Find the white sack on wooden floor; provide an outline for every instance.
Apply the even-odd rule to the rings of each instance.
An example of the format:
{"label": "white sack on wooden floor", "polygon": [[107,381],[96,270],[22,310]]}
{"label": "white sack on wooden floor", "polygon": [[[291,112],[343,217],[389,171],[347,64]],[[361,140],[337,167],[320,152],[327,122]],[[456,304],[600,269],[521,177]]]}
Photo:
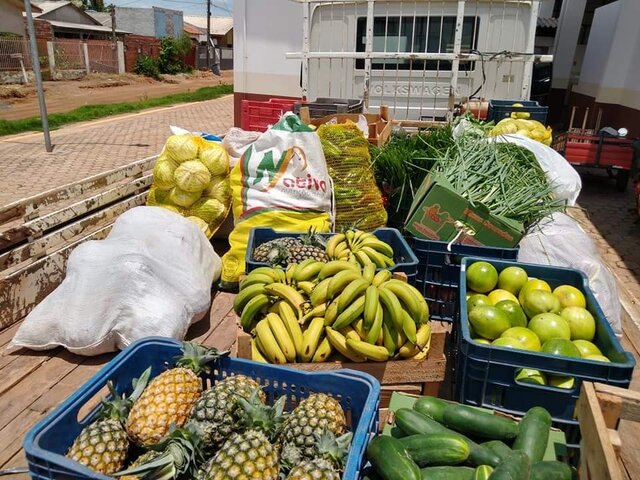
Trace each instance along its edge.
{"label": "white sack on wooden floor", "polygon": [[38,350],[46,350],[62,346],[75,353],[86,355],[96,355],[124,348],[134,341],[147,336],[164,336],[183,339],[190,325],[203,317],[210,305],[212,282],[220,277],[221,261],[206,237],[196,224],[173,212],[159,207],[136,207],[119,216],[107,238],[99,241],[88,241],[78,246],[69,256],[65,280],[29,314],[10,343],[9,348],[23,347]]}
{"label": "white sack on wooden floor", "polygon": [[529,263],[566,267],[580,270],[588,277],[589,285],[609,322],[612,328],[616,334],[621,334],[621,308],[615,279],[600,257],[596,247],[588,233],[584,231],[574,219],[564,213],[556,213],[544,219],[521,240],[518,261]]}

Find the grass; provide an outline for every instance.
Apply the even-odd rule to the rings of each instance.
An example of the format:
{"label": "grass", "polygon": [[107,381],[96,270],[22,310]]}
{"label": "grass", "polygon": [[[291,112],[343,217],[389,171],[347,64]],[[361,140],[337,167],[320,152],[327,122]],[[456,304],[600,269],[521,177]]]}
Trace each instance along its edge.
{"label": "grass", "polygon": [[[155,107],[214,99],[227,94],[233,93],[233,85],[219,85],[210,87],[204,87],[192,92],[186,92],[137,101],[109,104],[88,105],[63,113],[54,113],[48,115],[50,129],[55,129],[68,124],[93,120],[119,114],[129,113]],[[17,120],[0,120],[0,136],[15,134],[28,131],[42,131],[40,116]]]}

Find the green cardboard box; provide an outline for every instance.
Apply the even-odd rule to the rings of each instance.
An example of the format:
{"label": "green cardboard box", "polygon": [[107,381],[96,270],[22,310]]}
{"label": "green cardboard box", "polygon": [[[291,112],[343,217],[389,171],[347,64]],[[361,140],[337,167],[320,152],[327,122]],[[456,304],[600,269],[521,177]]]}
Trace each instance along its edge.
{"label": "green cardboard box", "polygon": [[440,174],[429,174],[419,188],[413,201],[405,228],[409,232],[416,238],[445,241],[454,241],[462,244],[509,248],[516,247],[525,232],[524,226],[519,222],[491,214],[482,204],[472,204],[453,190],[452,185]]}
{"label": "green cardboard box", "polygon": [[[563,431],[554,428],[551,430],[545,453],[543,460],[546,461],[556,460],[567,455],[566,437]],[[412,408],[418,397],[417,396],[400,392],[393,392],[390,401],[388,409],[391,413],[401,408]],[[381,434],[394,436],[398,434],[393,431],[398,428],[389,423],[386,423]],[[479,410],[488,411],[492,411],[487,409],[479,408]]]}

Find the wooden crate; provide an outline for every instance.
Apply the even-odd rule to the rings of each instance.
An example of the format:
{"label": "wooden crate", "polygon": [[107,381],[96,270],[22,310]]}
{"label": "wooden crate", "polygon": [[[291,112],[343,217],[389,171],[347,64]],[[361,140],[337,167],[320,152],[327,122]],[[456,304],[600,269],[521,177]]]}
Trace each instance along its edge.
{"label": "wooden crate", "polygon": [[[392,393],[396,391],[419,395],[425,394],[438,396],[439,391],[445,378],[447,360],[444,353],[446,337],[451,333],[451,324],[440,322],[431,322],[432,328],[431,348],[426,359],[418,361],[408,359],[404,360],[391,360],[384,362],[367,362],[361,363],[347,362],[301,363],[287,364],[288,367],[311,371],[320,371],[335,370],[345,368],[366,372],[377,378],[382,386],[380,407],[386,409]],[[238,357],[251,359],[250,335],[238,328]]]}
{"label": "wooden crate", "polygon": [[621,464],[619,456],[621,443],[617,428],[621,419],[640,423],[640,393],[633,391],[598,383],[583,382],[579,399],[576,405],[576,415],[579,421],[582,438],[580,446],[581,455],[580,476],[581,480],[624,480],[629,478]]}

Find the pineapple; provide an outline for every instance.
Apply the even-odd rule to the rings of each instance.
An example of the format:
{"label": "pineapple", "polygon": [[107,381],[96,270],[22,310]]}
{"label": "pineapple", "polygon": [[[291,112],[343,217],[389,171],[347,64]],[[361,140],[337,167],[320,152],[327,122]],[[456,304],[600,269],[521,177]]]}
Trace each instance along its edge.
{"label": "pineapple", "polygon": [[233,480],[238,479],[277,480],[279,473],[279,450],[273,442],[275,436],[278,432],[282,421],[282,414],[286,397],[281,397],[272,407],[266,406],[259,399],[259,390],[255,390],[249,401],[239,396],[238,404],[241,408],[241,415],[240,424],[244,431],[232,433],[215,455],[212,460],[206,463],[195,478],[202,480]]}
{"label": "pineapple", "polygon": [[158,443],[161,439],[167,435],[172,424],[178,427],[183,426],[189,417],[192,409],[202,393],[202,382],[198,375],[202,372],[208,370],[206,365],[221,355],[216,349],[211,349],[189,342],[183,342],[183,356],[177,360],[176,367],[165,371],[153,379],[130,410],[126,424],[127,431],[131,439],[138,445],[146,445]]}
{"label": "pineapple", "polygon": [[253,256],[253,260],[261,262],[267,262],[273,265],[278,265],[285,266],[291,263],[299,263],[307,259],[312,259],[323,262],[328,262],[329,260],[324,247],[324,240],[311,228],[308,233],[299,238],[289,237],[284,237],[279,239],[275,239],[260,245],[254,249]]}
{"label": "pineapple", "polygon": [[[316,443],[314,450],[313,458],[301,458],[301,455],[296,447],[292,447],[290,451],[295,453],[282,452],[284,459],[282,463],[287,467],[293,465],[289,470],[286,480],[341,480],[340,470],[343,470],[347,451],[353,434],[349,433],[337,438],[329,431],[325,429],[321,435],[315,435]],[[293,463],[286,463],[294,459]]]}
{"label": "pineapple", "polygon": [[254,390],[259,390],[259,398],[263,404],[266,400],[266,396],[256,381],[244,375],[236,375],[226,378],[205,392],[196,403],[191,414],[191,420],[197,422],[203,432],[203,447],[209,449],[214,446],[218,446],[234,431],[239,415],[236,399],[242,397],[249,398]]}
{"label": "pineapple", "polygon": [[300,263],[305,260],[310,258],[320,262],[328,262],[329,258],[325,251],[324,240],[312,230],[310,229],[307,235],[301,236],[301,245],[295,245],[289,248],[289,254],[288,263]]}
{"label": "pineapple", "polygon": [[272,261],[281,251],[283,255],[287,256],[288,249],[302,244],[298,238],[292,237],[282,237],[264,243],[256,247],[253,252],[253,260],[258,262],[273,263]]}
{"label": "pineapple", "polygon": [[107,386],[113,398],[109,400],[102,400],[102,406],[98,420],[83,429],[68,451],[67,456],[76,461],[99,473],[108,474],[115,473],[123,467],[129,450],[129,440],[123,424],[134,401],[140,396],[146,385],[150,375],[151,370],[147,369],[140,378],[133,381],[133,392],[129,397],[119,396],[112,383],[108,381]]}
{"label": "pineapple", "polygon": [[169,480],[179,477],[193,478],[197,471],[197,465],[204,461],[200,444],[201,432],[196,424],[189,422],[182,428],[178,428],[172,425],[168,435],[158,443],[150,446],[150,450],[138,458],[127,470],[117,473],[113,476],[120,477],[124,480]]}
{"label": "pineapple", "polygon": [[289,415],[284,424],[280,440],[286,449],[294,446],[300,449],[303,455],[309,457],[313,457],[316,441],[316,435],[319,435],[326,429],[335,435],[340,435],[346,430],[346,420],[344,412],[339,402],[335,399],[325,394],[320,393],[311,395],[302,401]]}

